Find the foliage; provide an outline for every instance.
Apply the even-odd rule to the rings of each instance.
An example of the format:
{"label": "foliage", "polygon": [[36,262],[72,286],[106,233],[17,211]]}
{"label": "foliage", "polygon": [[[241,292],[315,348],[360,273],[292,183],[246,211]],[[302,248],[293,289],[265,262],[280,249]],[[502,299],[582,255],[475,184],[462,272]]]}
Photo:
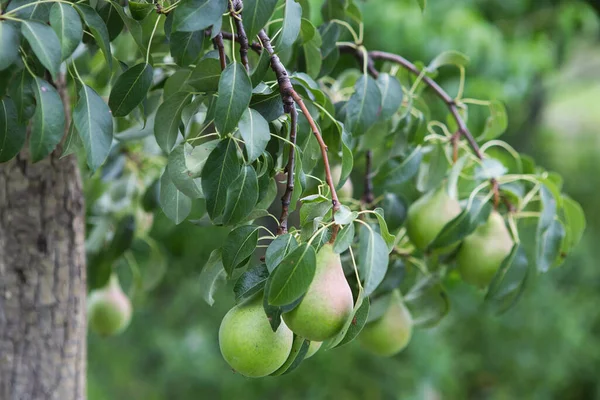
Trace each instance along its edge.
{"label": "foliage", "polygon": [[[507,129],[507,115],[500,101],[464,98],[466,55],[444,50],[427,64],[410,62],[394,54],[366,50],[361,9],[351,0],[326,0],[320,10],[322,24],[313,23],[314,4],[291,1],[249,1],[199,0],[151,3],[85,2],[11,2],[0,16],[2,113],[0,161],[8,161],[22,149],[26,125],[30,130],[29,149],[33,162],[45,158],[59,145],[65,131],[69,132],[62,154],[76,153],[86,160],[91,177],[85,185],[91,224],[87,244],[91,289],[105,286],[115,265],[126,263],[133,271],[135,290],[149,290],[156,285],[167,268],[163,248],[150,234],[151,213],[159,208],[175,224],[217,225],[225,231],[222,247],[211,254],[201,286],[203,296],[211,305],[219,284],[237,281],[236,300],[241,301],[265,287],[266,310],[276,328],[282,310],[293,309],[311,284],[315,252],[329,240],[342,253],[348,280],[354,287],[357,314],[362,302],[373,305],[393,288],[400,287],[417,324],[430,327],[442,320],[449,310],[448,283],[456,279],[454,260],[456,246],[484,222],[492,207],[504,214],[516,245],[490,284],[484,300],[494,309],[504,311],[515,303],[536,276],[560,265],[582,236],[585,224],[580,206],[562,192],[562,178],[497,139]],[[425,249],[417,249],[406,234],[403,212],[420,196],[441,187],[460,202],[462,212],[447,222]],[[356,181],[357,169],[361,170],[365,182],[361,199],[338,200],[337,192],[348,178]],[[434,81],[441,74],[459,70],[456,96],[451,96]],[[336,67],[343,52],[359,60],[355,67]],[[73,100],[69,119],[60,103],[67,90]],[[334,183],[331,166],[341,165],[340,178]],[[152,260],[153,268],[138,268],[144,256]],[[470,115],[485,115],[484,123],[471,123]],[[278,187],[285,192],[276,217]],[[270,219],[277,220],[277,238],[269,229]],[[265,269],[260,259],[266,246]]]}

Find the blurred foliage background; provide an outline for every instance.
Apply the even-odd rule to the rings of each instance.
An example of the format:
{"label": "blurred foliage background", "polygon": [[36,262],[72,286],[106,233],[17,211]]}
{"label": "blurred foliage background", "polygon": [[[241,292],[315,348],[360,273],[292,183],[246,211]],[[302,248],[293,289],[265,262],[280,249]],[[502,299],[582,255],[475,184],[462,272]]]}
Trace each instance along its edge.
{"label": "blurred foliage background", "polygon": [[[176,227],[157,210],[150,235],[169,252],[164,278],[153,291],[135,297],[134,322],[123,335],[108,340],[90,334],[88,353],[89,362],[88,383],[90,400],[143,399],[415,399],[600,399],[600,270],[596,267],[600,254],[600,213],[595,212],[600,194],[600,136],[597,131],[600,124],[600,21],[597,1],[555,0],[430,0],[423,15],[414,0],[368,0],[361,3],[364,15],[366,48],[397,52],[409,59],[427,62],[443,51],[453,49],[467,54],[472,60],[467,70],[466,96],[474,98],[502,100],[507,105],[510,125],[504,138],[519,151],[535,156],[538,163],[563,175],[566,192],[583,205],[589,225],[576,253],[560,268],[541,276],[515,308],[497,317],[482,305],[482,294],[460,282],[449,282],[452,311],[436,328],[416,331],[408,349],[391,359],[382,359],[366,354],[356,342],[326,354],[318,353],[293,373],[282,377],[250,380],[232,372],[219,354],[217,335],[220,320],[233,302],[232,291],[219,291],[215,305],[210,308],[199,295],[199,274],[211,251],[221,244],[227,232],[219,228],[195,226],[188,221]],[[458,84],[458,71],[449,68],[437,79],[453,94]],[[312,18],[319,19],[319,0],[310,0]],[[138,267],[151,269],[158,261],[151,256]],[[88,176],[88,192],[95,186]]]}

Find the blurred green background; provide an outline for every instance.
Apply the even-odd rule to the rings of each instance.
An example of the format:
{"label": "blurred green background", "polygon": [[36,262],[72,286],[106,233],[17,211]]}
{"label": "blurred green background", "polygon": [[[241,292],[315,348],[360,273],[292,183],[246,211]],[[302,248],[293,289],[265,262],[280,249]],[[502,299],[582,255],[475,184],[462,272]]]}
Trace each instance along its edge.
{"label": "blurred green background", "polygon": [[[599,1],[551,0],[430,0],[423,15],[414,0],[370,0],[360,3],[365,16],[365,47],[399,53],[411,60],[429,61],[442,51],[453,49],[463,52],[472,59],[467,71],[466,96],[505,101],[511,126],[503,138],[520,151],[534,156],[539,164],[563,174],[566,192],[583,205],[589,226],[577,250],[562,267],[540,277],[515,308],[498,317],[482,306],[482,295],[464,284],[450,284],[451,312],[435,329],[417,330],[407,350],[390,359],[379,359],[364,352],[356,343],[315,356],[290,375],[253,380],[234,374],[220,356],[217,340],[219,321],[233,303],[232,291],[219,291],[215,306],[210,307],[201,299],[199,274],[211,251],[221,244],[226,232],[218,228],[200,228],[188,222],[176,227],[157,211],[151,236],[166,247],[170,255],[165,278],[152,292],[136,297],[134,321],[122,336],[106,339],[90,334],[88,348],[89,400],[122,399],[488,399],[600,399],[600,272],[596,262],[600,255],[600,213],[595,212],[600,194],[600,136],[597,132],[600,121],[600,20],[594,7],[600,8]],[[438,78],[451,94],[458,85],[457,71],[449,68]],[[313,0],[311,15],[318,17],[319,1]],[[151,262],[139,268],[151,268]]]}

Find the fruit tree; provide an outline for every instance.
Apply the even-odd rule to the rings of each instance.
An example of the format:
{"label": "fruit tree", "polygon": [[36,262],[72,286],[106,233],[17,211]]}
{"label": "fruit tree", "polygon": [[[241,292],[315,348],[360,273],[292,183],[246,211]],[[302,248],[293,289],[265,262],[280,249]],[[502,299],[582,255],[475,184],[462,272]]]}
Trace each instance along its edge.
{"label": "fruit tree", "polygon": [[[148,235],[155,212],[163,213],[176,224],[219,225],[230,230],[225,242],[210,255],[201,273],[204,300],[212,305],[214,292],[230,281],[236,305],[222,318],[217,345],[228,365],[249,378],[289,373],[310,356],[356,340],[377,356],[398,354],[420,330],[435,325],[451,310],[444,283],[460,279],[479,288],[490,312],[502,312],[513,306],[537,275],[559,266],[581,237],[586,222],[578,204],[561,191],[562,178],[499,139],[507,125],[507,112],[498,100],[469,98],[464,89],[469,56],[455,51],[444,52],[426,63],[410,61],[400,55],[365,47],[361,9],[355,0],[323,0],[319,11],[307,0],[184,0],[132,1],[0,0],[0,399],[84,399],[86,325],[101,336],[121,333],[136,314],[129,297],[154,288],[162,273],[143,268],[145,260],[163,258],[161,245]],[[128,264],[133,278],[126,295],[119,282],[116,265]],[[450,90],[435,82],[440,69],[457,75],[458,86]],[[426,12],[425,0],[414,2]]]}

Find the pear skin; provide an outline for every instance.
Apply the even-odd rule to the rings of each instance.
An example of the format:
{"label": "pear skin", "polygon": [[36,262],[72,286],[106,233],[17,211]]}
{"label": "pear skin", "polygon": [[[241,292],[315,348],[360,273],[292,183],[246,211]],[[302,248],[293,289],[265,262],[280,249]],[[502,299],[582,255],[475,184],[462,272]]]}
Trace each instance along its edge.
{"label": "pear skin", "polygon": [[391,297],[390,302],[386,311],[382,317],[367,324],[363,329],[359,335],[359,340],[362,346],[369,351],[379,356],[388,357],[396,354],[406,347],[409,342],[412,335],[413,320],[409,311],[406,307],[398,291],[393,291]]}
{"label": "pear skin", "polygon": [[261,296],[256,296],[252,301],[235,306],[226,314],[221,323],[219,331],[219,344],[222,355],[226,362],[237,372],[248,377],[262,377],[273,373],[285,363],[292,349],[293,337],[292,331],[282,322],[276,332],[272,331],[268,318],[264,311]]}
{"label": "pear skin", "polygon": [[406,224],[407,233],[411,241],[418,249],[423,250],[433,241],[447,223],[460,214],[462,210],[458,201],[450,196],[446,190],[445,185],[441,185],[438,189],[434,189],[423,196],[416,201],[409,207]]}
{"label": "pear skin", "polygon": [[[349,176],[346,181],[338,191],[337,189],[337,194],[340,199],[348,199],[353,197],[353,184]],[[337,186],[341,177],[342,169],[341,165],[332,166],[331,173],[334,184]]]}
{"label": "pear skin", "polygon": [[320,348],[322,344],[322,342],[311,341],[307,352],[305,356],[305,359],[307,359],[313,356]]}
{"label": "pear skin", "polygon": [[122,290],[119,284],[117,276],[114,273],[110,278],[108,283],[105,287],[92,291],[87,299],[88,323],[91,330],[102,336],[108,336],[117,334],[123,331],[129,324],[132,314],[132,306],[129,299]]}
{"label": "pear skin", "polygon": [[291,330],[298,335],[312,341],[323,341],[332,337],[340,331],[352,313],[353,307],[353,300],[352,293],[344,274],[339,254],[334,253],[332,244],[325,244],[318,252],[316,260],[316,269],[314,277],[305,295],[299,305],[289,312],[283,314],[283,319]]}
{"label": "pear skin", "polygon": [[502,262],[510,253],[514,243],[502,216],[496,211],[492,211],[487,222],[479,226],[472,234],[465,238],[462,245],[457,254],[456,260],[458,269],[464,281],[480,288],[484,288],[488,286]]}

